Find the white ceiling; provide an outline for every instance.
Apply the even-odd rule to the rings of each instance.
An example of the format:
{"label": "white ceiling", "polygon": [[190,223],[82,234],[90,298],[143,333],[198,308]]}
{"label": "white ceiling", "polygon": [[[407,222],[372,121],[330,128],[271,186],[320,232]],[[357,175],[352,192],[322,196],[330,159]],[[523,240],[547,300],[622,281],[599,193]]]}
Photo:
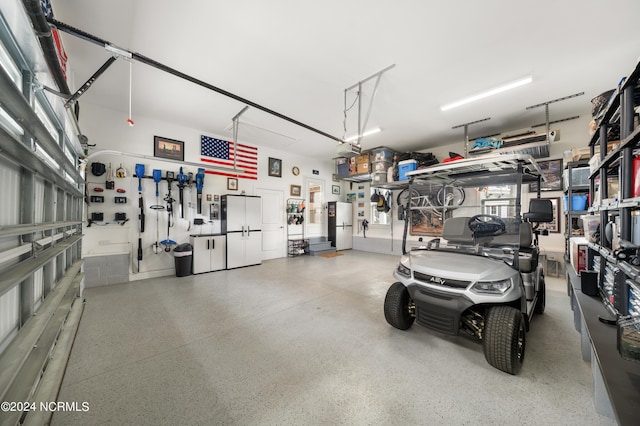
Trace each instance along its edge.
{"label": "white ceiling", "polygon": [[[463,140],[463,129],[452,130],[452,126],[491,116],[489,121],[469,127],[470,138],[517,129],[544,122],[544,108],[525,111],[525,107],[583,91],[585,95],[551,105],[551,120],[577,115],[590,116],[590,99],[613,86],[634,67],[640,54],[640,0],[539,0],[531,3],[508,0],[460,1],[304,0],[192,0],[170,1],[144,0],[52,0],[56,19],[335,136],[343,137],[344,90],[390,65],[397,65],[382,76],[371,112],[368,128],[380,126],[383,132],[363,139],[364,149],[385,145],[401,151],[419,150]],[[133,120],[146,117],[175,122],[208,133],[232,138],[231,120],[245,105],[146,65],[133,62]],[[337,142],[251,108],[241,118],[239,141],[281,149],[301,155],[333,157]],[[123,123],[128,114],[129,64],[120,59],[81,97],[81,103],[92,103],[122,111]],[[74,71],[76,89],[110,56],[103,48],[66,34],[62,37]],[[439,106],[527,75],[533,75],[533,84],[442,113]],[[348,113],[347,136],[357,133],[357,111],[355,107]],[[363,85],[363,105],[367,105],[373,90],[373,80]],[[353,90],[347,99],[350,105],[355,98]]]}

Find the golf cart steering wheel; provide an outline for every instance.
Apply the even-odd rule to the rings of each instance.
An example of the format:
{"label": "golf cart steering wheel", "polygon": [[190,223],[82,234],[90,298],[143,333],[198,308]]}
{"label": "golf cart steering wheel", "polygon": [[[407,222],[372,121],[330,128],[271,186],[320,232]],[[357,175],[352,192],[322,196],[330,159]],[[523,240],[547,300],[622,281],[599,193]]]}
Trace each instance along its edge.
{"label": "golf cart steering wheel", "polygon": [[468,224],[469,229],[476,235],[499,235],[506,232],[506,223],[499,217],[494,215],[484,214],[480,214],[474,216],[469,219]]}

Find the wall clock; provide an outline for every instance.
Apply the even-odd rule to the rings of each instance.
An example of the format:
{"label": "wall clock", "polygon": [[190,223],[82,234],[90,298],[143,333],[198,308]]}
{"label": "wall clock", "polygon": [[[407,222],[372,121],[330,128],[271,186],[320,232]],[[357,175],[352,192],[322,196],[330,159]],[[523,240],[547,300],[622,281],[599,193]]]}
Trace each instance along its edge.
{"label": "wall clock", "polygon": [[300,172],[299,168],[296,166],[295,165],[292,169],[292,173],[294,176],[298,176]]}

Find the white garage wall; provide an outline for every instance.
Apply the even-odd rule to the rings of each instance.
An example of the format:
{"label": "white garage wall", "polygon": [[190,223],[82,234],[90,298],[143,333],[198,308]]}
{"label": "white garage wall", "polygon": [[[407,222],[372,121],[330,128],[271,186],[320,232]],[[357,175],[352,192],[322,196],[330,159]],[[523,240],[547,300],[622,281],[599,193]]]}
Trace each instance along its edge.
{"label": "white garage wall", "polygon": [[[128,177],[123,180],[115,178],[116,186],[125,188],[127,200],[126,206],[113,204],[114,193],[106,190],[100,194],[91,191],[99,182],[103,188],[106,175],[94,177],[88,169],[89,194],[106,196],[104,205],[91,204],[88,211],[101,211],[105,213],[105,220],[113,220],[115,211],[126,212],[130,220],[124,226],[114,225],[84,227],[85,235],[83,242],[83,256],[97,256],[127,253],[132,260],[129,268],[131,280],[174,274],[173,256],[165,253],[153,254],[152,245],[156,240],[156,212],[149,209],[149,205],[156,204],[155,185],[153,179],[144,179],[143,184],[143,195],[146,208],[146,228],[143,234],[143,260],[141,264],[141,273],[137,274],[137,260],[133,261],[134,253],[137,257],[138,231],[138,181],[132,177],[136,163],[145,164],[145,174],[150,176],[154,168],[163,170],[163,175],[168,170],[179,171],[180,162],[170,163],[153,159],[153,149],[154,135],[185,142],[185,161],[200,163],[200,136],[205,135],[227,140],[233,139],[231,133],[219,135],[167,122],[139,116],[135,117],[135,127],[128,126],[122,112],[84,103],[80,117],[80,126],[89,139],[89,144],[98,144],[90,153],[102,150],[113,150],[149,156],[148,159],[109,154],[93,156],[92,160],[112,165],[114,172],[121,162],[127,170]],[[290,185],[300,185],[303,189],[306,176],[325,181],[325,201],[338,200],[338,196],[330,194],[334,169],[333,160],[301,157],[293,157],[287,152],[257,145],[258,149],[258,180],[238,179],[239,191],[228,191],[226,177],[207,174],[204,181],[202,213],[208,215],[209,204],[206,200],[206,194],[221,195],[226,193],[255,195],[256,189],[271,189],[283,191],[285,201],[289,197]],[[171,231],[170,238],[178,243],[189,242],[189,234],[219,232],[219,222],[199,227],[189,226],[189,220],[179,218],[178,193],[175,183],[172,188],[172,195],[176,200],[174,215],[175,224]],[[267,165],[269,156],[282,159],[282,178],[268,176]],[[159,211],[160,240],[167,239],[167,212]],[[161,182],[159,204],[167,205],[163,200],[167,192],[166,182]],[[300,168],[300,176],[294,176],[291,172],[293,165]],[[197,172],[196,167],[184,166],[184,172]],[[283,224],[285,219],[285,205],[282,209]],[[242,132],[240,128],[239,140],[243,144]],[[318,170],[318,175],[313,175],[312,170]],[[195,198],[195,186],[191,192]],[[185,189],[185,200],[189,193]]]}

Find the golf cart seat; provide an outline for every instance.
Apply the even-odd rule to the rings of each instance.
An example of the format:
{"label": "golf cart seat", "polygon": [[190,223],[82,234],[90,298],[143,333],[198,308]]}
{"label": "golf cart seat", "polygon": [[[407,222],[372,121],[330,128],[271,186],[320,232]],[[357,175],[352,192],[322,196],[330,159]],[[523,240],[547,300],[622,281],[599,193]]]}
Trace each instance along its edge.
{"label": "golf cart seat", "polygon": [[529,203],[529,212],[523,215],[525,221],[532,223],[547,223],[553,221],[553,207],[552,203],[550,199],[531,199]]}
{"label": "golf cart seat", "polygon": [[[519,270],[524,273],[531,272],[537,265],[537,248],[532,245],[533,241],[533,236],[531,224],[527,222],[519,222],[519,228],[518,223],[515,219],[508,219],[504,218],[505,228],[505,232],[499,235],[487,237],[482,237],[478,239],[478,243],[488,247],[508,247],[515,248],[513,244],[519,241],[519,257],[518,255]],[[518,234],[518,227],[519,229],[519,237]]]}
{"label": "golf cart seat", "polygon": [[446,219],[443,225],[442,237],[450,244],[457,245],[473,245],[474,243],[473,235],[468,226],[468,224],[470,217],[456,217],[452,218]]}

